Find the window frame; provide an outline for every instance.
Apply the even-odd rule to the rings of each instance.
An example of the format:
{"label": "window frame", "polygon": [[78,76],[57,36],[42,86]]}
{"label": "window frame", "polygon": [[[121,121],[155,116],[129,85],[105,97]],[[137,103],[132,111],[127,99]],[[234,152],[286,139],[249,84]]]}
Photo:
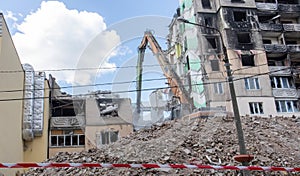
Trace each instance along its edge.
{"label": "window frame", "polygon": [[249,106],[250,114],[253,115],[260,114],[264,114],[263,106],[263,102],[249,102]]}
{"label": "window frame", "polygon": [[219,82],[220,83],[214,83],[214,93],[217,94],[221,94],[219,95],[224,94],[224,89],[223,84]]}
{"label": "window frame", "polygon": [[276,76],[272,76],[274,77],[271,77],[271,87],[275,89],[290,89],[295,87],[291,79],[293,78],[290,77]]}
{"label": "window frame", "polygon": [[[297,100],[275,100],[275,104],[276,110],[278,113],[290,113],[299,112],[299,108],[297,104]],[[288,103],[289,105],[290,103],[290,109],[289,107]]]}
{"label": "window frame", "polygon": [[[63,134],[54,135],[51,131],[50,134],[50,138],[49,147],[67,147],[65,148],[72,147],[84,147],[85,145],[85,135],[83,134],[70,134],[64,133],[67,131],[63,131]],[[77,139],[77,144],[73,144],[75,143],[75,136]],[[69,138],[69,140],[66,140],[66,138]],[[80,142],[82,139],[83,137],[83,141],[81,142]],[[71,130],[66,130],[69,131]]]}
{"label": "window frame", "polygon": [[256,77],[253,78],[253,77],[249,78],[244,78],[245,85],[245,89],[248,90],[258,90],[262,89],[260,87],[260,83],[258,78]]}
{"label": "window frame", "polygon": [[[115,142],[119,140],[120,136],[120,135],[118,130],[113,130],[115,131],[102,131],[96,134],[97,147],[110,144]],[[116,139],[111,139],[114,137],[116,137]],[[114,133],[115,135],[115,136],[113,135]]]}

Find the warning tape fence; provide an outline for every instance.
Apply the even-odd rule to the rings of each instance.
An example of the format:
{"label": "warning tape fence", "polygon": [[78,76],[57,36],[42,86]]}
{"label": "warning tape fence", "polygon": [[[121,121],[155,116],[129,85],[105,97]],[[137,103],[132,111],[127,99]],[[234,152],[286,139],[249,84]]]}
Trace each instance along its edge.
{"label": "warning tape fence", "polygon": [[298,168],[284,167],[262,166],[226,166],[210,165],[188,164],[119,164],[99,163],[0,163],[0,168],[46,168],[67,167],[76,167],[80,168],[87,167],[113,168],[142,168],[146,169],[151,168],[160,168],[181,169],[203,169],[224,170],[239,170],[260,171],[277,171],[296,172],[300,172],[300,167]]}

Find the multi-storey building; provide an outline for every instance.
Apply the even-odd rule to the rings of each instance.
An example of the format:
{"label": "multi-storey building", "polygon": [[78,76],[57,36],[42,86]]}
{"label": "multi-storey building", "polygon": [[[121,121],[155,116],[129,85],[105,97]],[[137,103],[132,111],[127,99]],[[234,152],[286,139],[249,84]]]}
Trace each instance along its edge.
{"label": "multi-storey building", "polygon": [[[180,0],[180,6],[169,27],[171,33],[168,35],[169,47],[169,58],[175,69],[187,86],[196,108],[211,107],[220,107],[228,111],[232,111],[232,106],[224,63],[224,53],[227,53],[233,76],[235,90],[239,108],[240,115],[256,115],[267,116],[282,115],[287,116],[296,115],[299,111],[299,74],[298,69],[300,58],[300,2],[297,0],[246,0]],[[198,25],[184,23],[178,18],[183,18]]]}

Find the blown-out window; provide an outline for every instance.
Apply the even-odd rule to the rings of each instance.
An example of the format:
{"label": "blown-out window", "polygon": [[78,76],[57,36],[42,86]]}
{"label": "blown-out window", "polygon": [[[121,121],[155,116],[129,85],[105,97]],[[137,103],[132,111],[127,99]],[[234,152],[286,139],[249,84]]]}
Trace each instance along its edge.
{"label": "blown-out window", "polygon": [[97,145],[98,146],[109,144],[117,141],[119,137],[119,131],[102,131],[102,132],[96,135]]}
{"label": "blown-out window", "polygon": [[237,36],[238,43],[243,44],[247,44],[251,43],[251,39],[250,34],[249,32],[246,32],[242,33],[238,33]]}
{"label": "blown-out window", "polygon": [[254,57],[254,55],[243,55],[245,54],[241,55],[242,65],[243,66],[255,66]]}
{"label": "blown-out window", "polygon": [[202,3],[202,7],[205,9],[211,9],[211,7],[210,0],[203,0],[201,1]]}

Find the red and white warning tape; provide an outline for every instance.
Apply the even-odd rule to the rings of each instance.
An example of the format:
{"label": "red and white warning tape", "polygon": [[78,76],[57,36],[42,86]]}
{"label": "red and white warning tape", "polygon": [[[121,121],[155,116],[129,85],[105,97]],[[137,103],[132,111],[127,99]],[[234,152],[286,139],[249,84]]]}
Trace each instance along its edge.
{"label": "red and white warning tape", "polygon": [[187,164],[118,164],[98,163],[0,163],[0,168],[45,168],[66,167],[91,167],[112,168],[163,168],[184,169],[204,169],[225,170],[240,170],[261,171],[277,171],[296,172],[300,172],[300,168],[280,167],[264,166],[266,167],[260,166],[225,166],[209,165]]}

